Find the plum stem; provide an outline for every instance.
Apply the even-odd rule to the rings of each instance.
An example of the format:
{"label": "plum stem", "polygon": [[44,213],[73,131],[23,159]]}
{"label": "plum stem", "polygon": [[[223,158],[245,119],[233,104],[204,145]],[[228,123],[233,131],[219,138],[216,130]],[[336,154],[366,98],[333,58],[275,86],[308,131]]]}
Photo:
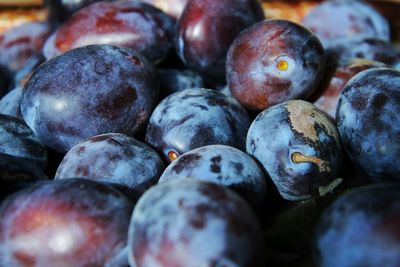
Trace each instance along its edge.
{"label": "plum stem", "polygon": [[328,162],[316,157],[310,156],[305,155],[299,152],[294,152],[292,155],[292,161],[295,163],[313,163],[317,165],[319,169],[320,172],[330,172],[331,169]]}

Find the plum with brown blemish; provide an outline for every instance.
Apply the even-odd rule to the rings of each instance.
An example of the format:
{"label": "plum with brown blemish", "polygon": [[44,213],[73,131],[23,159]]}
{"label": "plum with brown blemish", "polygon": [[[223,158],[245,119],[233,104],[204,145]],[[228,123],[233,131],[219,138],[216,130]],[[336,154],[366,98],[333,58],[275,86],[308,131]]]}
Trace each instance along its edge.
{"label": "plum with brown blemish", "polygon": [[264,19],[264,14],[261,6],[259,2],[255,0],[221,0],[217,1],[213,0],[191,0],[187,4],[182,14],[177,23],[175,37],[175,45],[177,53],[182,60],[188,67],[197,71],[205,76],[210,78],[225,79],[225,65],[227,54],[229,47],[237,35],[243,30],[253,24]]}
{"label": "plum with brown blemish", "polygon": [[7,198],[0,207],[0,266],[36,267],[59,266],[104,266],[107,261],[115,256],[127,243],[127,234],[130,218],[134,204],[118,191],[110,186],[90,180],[78,178],[74,179],[60,180],[43,183],[27,188]]}
{"label": "plum with brown blemish", "polygon": [[36,21],[38,22],[29,22],[8,30],[0,35],[0,65],[3,65],[8,68],[11,72],[15,72],[22,68],[27,60],[33,55],[40,52],[47,38],[51,32],[48,23]]}
{"label": "plum with brown blemish", "polygon": [[188,89],[172,94],[161,101],[155,109],[150,118],[146,132],[145,141],[162,153],[167,161],[170,162],[174,160],[184,153],[196,148],[208,145],[216,144],[229,145],[244,150],[245,144],[246,133],[251,121],[247,111],[232,97],[223,94],[215,90],[200,88]]}
{"label": "plum with brown blemish", "polygon": [[387,66],[383,63],[359,58],[352,58],[354,59],[340,61],[336,64],[334,64],[327,66],[324,75],[324,77],[320,85],[317,89],[307,100],[313,103],[317,107],[323,111],[333,120],[335,121],[337,104],[339,96],[345,86],[350,79],[358,73],[362,71],[367,69]]}
{"label": "plum with brown blemish", "polygon": [[155,7],[139,1],[101,1],[92,4],[76,12],[56,30],[44,45],[43,52],[47,59],[52,58],[74,48],[94,44],[104,44],[120,46],[135,49],[153,63],[157,63],[165,58],[172,48],[173,44],[172,40],[173,36],[174,23],[173,19]]}
{"label": "plum with brown blemish", "polygon": [[265,21],[257,23],[243,31],[239,35],[234,41],[229,49],[227,61],[227,82],[233,96],[237,98],[239,102],[249,109],[261,111],[273,105],[293,99],[306,98],[315,90],[322,77],[324,69],[324,50],[316,36],[300,25],[286,20],[265,20]]}
{"label": "plum with brown blemish", "polygon": [[151,147],[126,135],[114,133],[108,133],[91,137],[84,141],[79,143],[70,149],[63,159],[58,168],[55,175],[55,179],[62,179],[76,177],[91,179],[111,184],[135,202],[150,186],[156,184],[164,169],[163,160]]}
{"label": "plum with brown blemish", "polygon": [[281,196],[285,199],[293,201],[305,200],[322,196],[331,191],[343,181],[337,177],[342,163],[342,148],[339,133],[335,126],[328,117],[311,103],[301,100],[292,100],[271,107],[260,113],[253,122],[247,134],[246,152],[255,157],[272,180]]}
{"label": "plum with brown blemish", "polygon": [[349,81],[340,95],[337,107],[336,119],[336,123],[343,141],[344,149],[355,166],[365,174],[365,176],[374,181],[380,181],[384,180],[400,182],[400,165],[397,163],[400,156],[400,120],[398,114],[400,114],[400,72],[396,70],[388,68],[376,68],[360,72]]}
{"label": "plum with brown blemish", "polygon": [[324,1],[318,5],[307,14],[302,21],[302,24],[314,32],[323,43],[325,47],[329,47],[331,42],[341,41],[344,39],[351,38],[370,37],[390,41],[390,29],[388,21],[376,10],[364,1],[358,0],[331,0],[329,1]]}
{"label": "plum with brown blemish", "polygon": [[341,196],[324,211],[316,228],[314,244],[316,264],[321,267],[350,267],[354,266],[373,267],[379,266],[392,267],[398,267],[400,260],[400,185],[396,184],[385,184],[385,183],[356,188]]}
{"label": "plum with brown blemish", "polygon": [[260,267],[266,265],[263,261],[264,246],[262,229],[258,220],[248,204],[238,195],[231,190],[213,183],[191,179],[179,179],[159,184],[148,190],[138,202],[132,216],[128,234],[129,260],[132,266],[143,267],[171,266],[178,267],[221,266]]}
{"label": "plum with brown blemish", "polygon": [[233,147],[224,145],[209,145],[186,152],[170,164],[160,176],[159,183],[165,182],[174,179],[183,179],[187,178],[213,182],[231,189],[235,191],[248,201],[255,210],[259,213],[265,212],[267,189],[266,179],[263,172],[254,159],[244,152]]}
{"label": "plum with brown blemish", "polygon": [[21,101],[21,112],[25,121],[44,144],[62,153],[66,153],[72,146],[89,137],[100,134],[113,132],[134,136],[144,128],[156,104],[159,92],[158,81],[154,68],[142,55],[131,49],[106,45],[91,45],[74,49],[44,63],[32,74],[23,91]]}

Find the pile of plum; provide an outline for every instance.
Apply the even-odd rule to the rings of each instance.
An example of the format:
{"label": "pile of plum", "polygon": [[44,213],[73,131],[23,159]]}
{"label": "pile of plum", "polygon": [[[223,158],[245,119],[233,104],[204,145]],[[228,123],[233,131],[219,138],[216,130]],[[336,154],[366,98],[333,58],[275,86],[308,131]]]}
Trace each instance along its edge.
{"label": "pile of plum", "polygon": [[266,19],[261,3],[256,0],[157,0],[138,1],[49,0],[46,4],[49,11],[48,21],[28,23],[0,34],[0,246],[0,267],[286,267],[400,267],[400,163],[400,53],[391,42],[389,22],[367,3],[360,0],[323,0],[299,23],[283,19]]}

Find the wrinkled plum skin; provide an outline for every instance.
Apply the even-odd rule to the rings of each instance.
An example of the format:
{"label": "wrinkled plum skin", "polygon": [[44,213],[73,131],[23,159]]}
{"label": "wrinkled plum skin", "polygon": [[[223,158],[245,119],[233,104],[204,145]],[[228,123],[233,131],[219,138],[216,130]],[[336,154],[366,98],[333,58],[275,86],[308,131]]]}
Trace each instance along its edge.
{"label": "wrinkled plum skin", "polygon": [[126,245],[127,234],[131,212],[134,205],[118,191],[111,187],[91,180],[77,178],[75,179],[59,180],[39,184],[21,191],[6,199],[2,204],[0,211],[0,265],[20,267],[81,266],[101,266]]}
{"label": "wrinkled plum skin", "polygon": [[[292,100],[271,107],[260,113],[253,122],[247,134],[246,150],[250,155],[254,156],[269,175],[283,198],[289,200],[304,200],[320,196],[321,187],[327,186],[334,182],[342,164],[342,148],[339,134],[335,126],[324,113],[308,102],[301,100]],[[300,161],[293,157],[299,153],[319,161],[314,163],[311,159]]]}
{"label": "wrinkled plum skin", "polygon": [[47,163],[47,150],[46,148],[35,135],[31,129],[25,124],[23,120],[12,117],[6,115],[0,114],[0,153],[7,154],[19,158],[24,159],[44,169]]}
{"label": "wrinkled plum skin", "polygon": [[380,266],[391,267],[398,267],[400,260],[400,186],[392,184],[377,184],[377,185],[354,189],[350,192],[340,197],[329,207],[323,213],[316,229],[315,238],[316,259],[318,266],[325,267],[351,267],[355,266],[372,267]]}
{"label": "wrinkled plum skin", "polygon": [[0,153],[0,203],[7,196],[31,185],[37,182],[43,181],[48,179],[46,174],[40,168],[28,161],[15,157],[6,154]]}
{"label": "wrinkled plum skin", "polygon": [[236,194],[228,189],[213,183],[191,179],[183,179],[162,183],[148,190],[139,201],[132,215],[128,235],[129,257],[130,263],[137,267],[173,266],[179,267],[216,266],[231,266],[254,267],[265,266],[262,260],[263,245],[261,227],[254,214],[245,201]]}
{"label": "wrinkled plum skin", "polygon": [[227,187],[234,190],[243,197],[260,213],[264,212],[266,203],[267,188],[266,179],[261,169],[251,157],[242,151],[232,147],[223,145],[209,145],[192,150],[182,155],[170,164],[163,173],[159,180],[159,183],[174,179],[192,178],[216,183]]}
{"label": "wrinkled plum skin", "polygon": [[349,157],[355,166],[362,171],[373,181],[390,180],[400,182],[400,165],[396,163],[400,156],[400,120],[398,114],[400,114],[400,72],[393,69],[385,68],[375,68],[368,70],[362,71],[350,80],[340,95],[337,108],[336,121],[343,143],[345,149]]}
{"label": "wrinkled plum skin", "polygon": [[216,91],[209,89],[194,88],[175,93],[162,100],[155,109],[151,116],[147,127],[145,141],[158,150],[164,155],[167,161],[171,161],[169,154],[174,153],[180,155],[190,150],[203,146],[215,144],[229,145],[244,150],[245,144],[245,137],[247,130],[251,123],[250,118],[245,109],[233,98]]}
{"label": "wrinkled plum skin", "polygon": [[166,69],[159,69],[158,74],[160,81],[160,94],[162,99],[173,93],[187,89],[194,88],[199,88],[204,87],[205,82],[201,76],[195,72],[190,70]]}
{"label": "wrinkled plum skin", "polygon": [[56,31],[46,42],[43,49],[43,53],[48,59],[74,48],[92,44],[106,44],[120,46],[135,49],[153,63],[158,62],[165,58],[172,47],[173,30],[174,24],[173,19],[158,9],[150,5],[136,1],[120,1],[110,2],[102,1],[86,7],[78,11],[59,27]]}
{"label": "wrinkled plum skin", "polygon": [[17,71],[22,68],[30,57],[40,51],[47,38],[50,34],[50,28],[48,24],[44,22],[30,22],[11,29],[1,34],[0,35],[0,65],[3,65],[13,72]]}
{"label": "wrinkled plum skin", "polygon": [[317,35],[325,47],[329,47],[331,42],[340,41],[347,38],[354,38],[365,37],[376,38],[388,41],[390,40],[390,29],[389,24],[386,19],[364,1],[346,0],[332,0],[328,1],[325,1],[317,6],[306,15],[301,23]]}
{"label": "wrinkled plum skin", "polygon": [[312,102],[315,106],[322,110],[333,120],[335,120],[336,114],[336,109],[339,96],[348,81],[354,76],[358,73],[364,70],[377,67],[385,67],[386,65],[380,62],[366,60],[358,58],[353,58],[355,59],[347,60],[344,62],[340,62],[326,68],[323,79],[320,85],[317,89],[308,99],[308,101]]}
{"label": "wrinkled plum skin", "polygon": [[225,64],[228,49],[235,37],[243,30],[253,24],[264,19],[263,11],[260,4],[254,0],[246,0],[242,1],[232,0],[221,0],[217,1],[211,0],[192,0],[186,6],[177,24],[175,38],[175,46],[178,54],[185,64],[189,67],[201,73],[206,76],[216,78],[225,78]]}
{"label": "wrinkled plum skin", "polygon": [[138,199],[143,192],[153,185],[156,184],[164,169],[164,165],[161,157],[149,146],[123,134],[110,133],[106,134],[94,136],[72,147],[65,156],[59,166],[55,175],[55,179],[59,179],[77,177],[92,179],[99,181],[110,183],[134,201]]}
{"label": "wrinkled plum skin", "polygon": [[320,42],[311,32],[299,25],[289,21],[281,20],[267,20],[255,24],[241,32],[229,49],[227,61],[227,80],[229,88],[234,96],[245,106],[250,109],[261,111],[271,106],[288,100],[308,97],[315,89],[322,77],[324,69],[324,50]]}
{"label": "wrinkled plum skin", "polygon": [[347,39],[333,44],[325,51],[329,56],[334,58],[334,60],[339,61],[345,61],[355,57],[359,58],[363,58],[369,60],[378,61],[383,63],[391,67],[396,68],[400,68],[400,53],[390,42],[382,40],[371,38],[360,38],[356,39]]}
{"label": "wrinkled plum skin", "polygon": [[143,0],[141,1],[152,5],[158,8],[175,19],[178,20],[182,13],[186,5],[189,1],[190,0]]}
{"label": "wrinkled plum skin", "polygon": [[94,135],[112,132],[125,134],[130,136],[134,135],[144,127],[154,107],[158,97],[158,81],[153,67],[147,60],[134,50],[105,45],[92,45],[72,50],[44,63],[34,72],[24,88],[21,100],[21,111],[25,121],[34,131],[42,142],[60,152],[65,153],[74,145],[80,141]]}

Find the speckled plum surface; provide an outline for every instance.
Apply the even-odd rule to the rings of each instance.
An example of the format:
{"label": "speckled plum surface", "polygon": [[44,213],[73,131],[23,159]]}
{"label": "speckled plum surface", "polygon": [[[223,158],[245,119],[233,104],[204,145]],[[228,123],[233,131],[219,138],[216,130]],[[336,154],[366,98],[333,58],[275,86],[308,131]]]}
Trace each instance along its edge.
{"label": "speckled plum surface", "polygon": [[60,152],[65,153],[74,145],[86,138],[99,134],[112,132],[121,133],[132,136],[145,127],[148,119],[156,104],[159,91],[157,78],[153,66],[142,56],[134,50],[107,45],[92,45],[74,49],[44,63],[34,72],[24,88],[21,101],[21,111],[24,119],[37,135],[42,142]]}
{"label": "speckled plum surface", "polygon": [[340,181],[336,176],[341,168],[342,158],[342,148],[339,133],[335,126],[324,113],[308,102],[301,100],[291,100],[269,108],[259,114],[253,122],[247,134],[246,152],[254,156],[269,175],[282,197],[288,200],[303,200],[317,197],[325,194],[325,190],[331,191]]}
{"label": "speckled plum surface", "polygon": [[146,143],[150,144],[160,151],[165,157],[169,161],[190,150],[203,146],[214,144],[221,144],[233,146],[244,150],[246,132],[251,123],[250,118],[245,109],[233,98],[211,89],[193,88],[172,94],[160,102],[152,114],[146,132]]}
{"label": "speckled plum surface", "polygon": [[132,216],[128,234],[129,256],[130,263],[137,267],[152,267],[169,266],[180,267],[221,266],[264,267],[264,263],[260,257],[263,250],[262,233],[261,227],[254,214],[245,201],[232,191],[216,184],[192,179],[179,179],[159,184],[145,193],[136,206]]}
{"label": "speckled plum surface", "polygon": [[227,187],[234,190],[241,195],[255,208],[261,212],[264,207],[265,209],[267,189],[266,179],[262,170],[252,157],[242,151],[230,146],[222,145],[209,145],[188,151],[170,164],[162,174],[159,180],[159,183],[174,179],[182,179],[189,178],[202,180],[216,183]]}
{"label": "speckled plum surface", "polygon": [[164,169],[164,165],[162,159],[152,148],[145,144],[123,134],[109,133],[91,137],[84,141],[79,143],[70,149],[61,162],[55,174],[55,179],[78,177],[86,178],[109,183],[113,185],[123,192],[132,199],[138,199],[141,194],[152,185],[156,184]]}
{"label": "speckled plum surface", "polygon": [[351,79],[347,84],[339,98],[336,116],[336,123],[341,135],[344,147],[354,165],[362,171],[373,180],[379,181],[384,180],[391,180],[400,182],[400,166],[397,162],[400,155],[400,120],[398,115],[400,112],[400,72],[393,69],[385,68],[375,68],[361,72]]}
{"label": "speckled plum surface", "polygon": [[322,267],[351,267],[355,266],[372,267],[380,266],[389,267],[399,267],[400,258],[400,185],[388,184],[383,184],[354,189],[348,193],[339,198],[329,207],[323,213],[316,229],[315,237],[316,263]]}

